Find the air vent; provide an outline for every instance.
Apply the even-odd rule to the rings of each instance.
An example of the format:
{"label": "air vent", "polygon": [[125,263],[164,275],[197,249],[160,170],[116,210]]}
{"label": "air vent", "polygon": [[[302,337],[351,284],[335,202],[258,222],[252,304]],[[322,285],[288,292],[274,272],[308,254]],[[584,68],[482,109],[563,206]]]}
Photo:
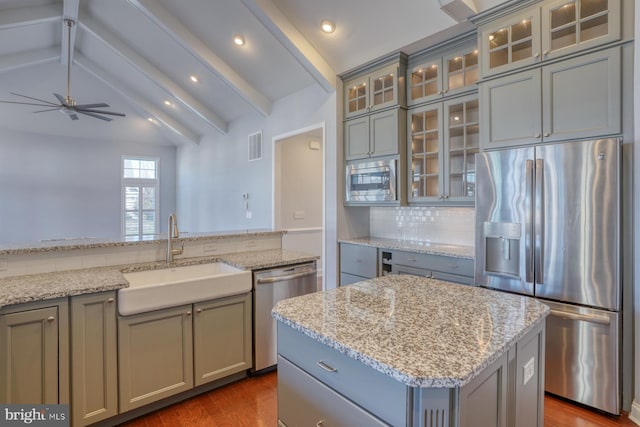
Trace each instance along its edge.
{"label": "air vent", "polygon": [[248,135],[248,161],[262,160],[262,131]]}
{"label": "air vent", "polygon": [[425,427],[445,427],[445,417],[446,411],[443,409],[430,408],[425,411]]}

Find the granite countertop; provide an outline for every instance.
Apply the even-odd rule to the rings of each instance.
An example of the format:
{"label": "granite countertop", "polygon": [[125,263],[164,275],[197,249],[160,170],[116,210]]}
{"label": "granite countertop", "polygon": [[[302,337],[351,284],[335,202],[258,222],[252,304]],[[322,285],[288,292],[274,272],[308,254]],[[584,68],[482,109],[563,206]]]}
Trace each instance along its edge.
{"label": "granite countertop", "polygon": [[549,311],[548,307],[533,298],[413,276],[398,275],[381,277],[339,288],[293,298],[279,302],[272,311],[274,317],[285,324],[326,345],[409,386],[447,388],[460,387],[466,384],[499,357],[524,335],[543,321]]}
{"label": "granite countertop", "polygon": [[[4,306],[82,294],[116,290],[128,287],[128,282],[121,273],[154,269],[167,268],[166,262],[158,262],[63,271],[0,278],[0,309]],[[219,255],[208,257],[188,258],[176,259],[171,267],[177,267],[221,261],[241,269],[252,270],[288,265],[317,260],[317,256],[291,251],[279,249],[267,250]]]}
{"label": "granite countertop", "polygon": [[[119,238],[111,239],[105,239],[85,237],[62,239],[52,239],[33,243],[11,244],[0,245],[0,255],[4,255],[32,253],[70,250],[143,245],[162,243],[166,243],[167,238],[167,234],[158,234],[149,239],[132,241],[124,240]],[[287,231],[277,231],[262,229],[254,230],[240,230],[206,233],[201,233],[181,232],[180,237],[173,240],[178,243],[192,241],[211,240],[244,237],[261,237],[273,235],[281,236]]]}
{"label": "granite countertop", "polygon": [[345,239],[339,241],[339,243],[348,243],[375,247],[392,250],[400,250],[420,253],[449,256],[458,258],[475,259],[475,250],[473,246],[467,246],[430,242],[400,240],[371,237],[363,237],[359,238]]}

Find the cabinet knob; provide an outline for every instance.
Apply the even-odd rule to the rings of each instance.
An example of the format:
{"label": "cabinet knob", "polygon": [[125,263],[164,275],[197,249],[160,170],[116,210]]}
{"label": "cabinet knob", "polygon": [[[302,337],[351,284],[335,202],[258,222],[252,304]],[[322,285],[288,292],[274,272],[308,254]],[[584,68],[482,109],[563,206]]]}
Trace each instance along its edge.
{"label": "cabinet knob", "polygon": [[55,317],[54,316],[50,316],[46,319],[48,323],[53,323],[55,321]]}
{"label": "cabinet knob", "polygon": [[322,427],[324,423],[324,420],[320,420],[316,423],[316,427]]}
{"label": "cabinet knob", "polygon": [[544,137],[549,137],[550,135],[550,133],[549,132],[545,132],[544,135]]}
{"label": "cabinet knob", "polygon": [[537,134],[536,134],[533,136],[537,139],[541,138],[541,134],[539,133]]}
{"label": "cabinet knob", "polygon": [[446,193],[444,196],[443,194],[443,199],[448,199],[449,197],[448,193],[447,195]]}
{"label": "cabinet knob", "polygon": [[107,301],[107,303],[111,304],[114,303],[115,299],[113,298],[108,298]]}
{"label": "cabinet knob", "polygon": [[546,57],[549,53],[550,52],[546,50],[544,51],[543,52],[543,56]]}
{"label": "cabinet knob", "polygon": [[202,309],[197,309],[196,312],[197,314],[201,314],[202,313]]}
{"label": "cabinet knob", "polygon": [[191,316],[192,314],[192,312],[191,311],[187,311],[186,314],[187,316]]}
{"label": "cabinet knob", "polygon": [[537,51],[534,55],[534,58],[537,59],[540,57],[540,53],[538,52]]}

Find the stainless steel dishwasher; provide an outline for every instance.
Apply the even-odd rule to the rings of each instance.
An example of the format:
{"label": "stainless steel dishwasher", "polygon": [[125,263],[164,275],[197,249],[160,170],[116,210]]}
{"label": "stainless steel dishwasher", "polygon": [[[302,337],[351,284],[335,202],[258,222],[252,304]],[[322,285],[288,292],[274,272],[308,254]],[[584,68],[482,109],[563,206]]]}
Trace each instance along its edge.
{"label": "stainless steel dishwasher", "polygon": [[277,302],[285,299],[317,291],[317,274],[315,261],[314,262],[254,272],[253,315],[253,335],[254,365],[253,372],[267,370],[274,368],[277,362],[276,321],[271,316],[271,311]]}

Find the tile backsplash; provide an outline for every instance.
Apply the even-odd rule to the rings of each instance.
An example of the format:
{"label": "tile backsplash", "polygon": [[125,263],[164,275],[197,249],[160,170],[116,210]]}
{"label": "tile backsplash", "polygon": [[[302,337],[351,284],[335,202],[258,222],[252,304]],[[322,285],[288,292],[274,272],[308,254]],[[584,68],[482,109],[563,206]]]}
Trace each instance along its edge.
{"label": "tile backsplash", "polygon": [[475,220],[475,208],[457,207],[371,207],[370,212],[370,237],[452,244],[474,246]]}

